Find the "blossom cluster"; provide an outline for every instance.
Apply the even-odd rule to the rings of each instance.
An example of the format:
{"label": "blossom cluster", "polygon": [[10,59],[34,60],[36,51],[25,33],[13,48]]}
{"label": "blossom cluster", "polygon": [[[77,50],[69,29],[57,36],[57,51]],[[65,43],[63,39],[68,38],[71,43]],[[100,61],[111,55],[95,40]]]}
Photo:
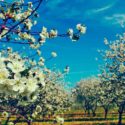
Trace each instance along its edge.
{"label": "blossom cluster", "polygon": [[23,97],[27,97],[29,100],[30,101],[34,99],[36,99],[34,94],[34,97],[30,98],[31,94],[35,92],[38,88],[39,90],[39,86],[45,86],[44,75],[44,74],[41,69],[37,68],[35,68],[31,66],[29,61],[25,60],[16,52],[10,52],[10,49],[5,51],[0,52],[0,66],[1,64],[0,71],[0,94],[5,94],[5,97],[8,98],[18,98],[19,96]]}
{"label": "blossom cluster", "polygon": [[[30,117],[29,115],[27,119],[30,121],[39,117],[40,116],[51,114],[51,115],[56,113],[60,111],[64,111],[68,109],[71,104],[70,99],[68,96],[68,94],[64,89],[61,84],[59,84],[60,80],[59,78],[63,76],[64,75],[60,72],[57,73],[50,70],[42,66],[37,65],[41,62],[39,60],[38,64],[32,60],[28,60],[24,58],[21,57],[17,52],[13,52],[11,48],[7,48],[7,50],[2,50],[0,53],[1,58],[0,59],[0,65],[1,63],[0,72],[0,98],[1,106],[4,105],[4,112],[2,113],[3,117],[7,118],[12,115],[21,113],[23,108],[23,114],[20,115],[25,115],[27,118],[27,116],[30,111]],[[58,55],[54,52],[52,52],[52,56],[55,57]],[[67,73],[67,68],[69,72],[69,67],[66,67],[66,68],[63,73]],[[13,106],[14,113],[12,111],[8,111],[8,109],[12,108]],[[41,56],[40,60],[44,62],[44,60]],[[6,112],[7,109],[8,112]],[[57,81],[58,78],[59,80]]]}
{"label": "blossom cluster", "polygon": [[39,17],[39,13],[38,15],[37,10],[42,2],[42,0],[33,2],[29,2],[25,3],[23,0],[19,0],[11,3],[5,2],[1,3],[0,12],[0,41],[4,42],[8,42],[18,44],[28,44],[31,48],[35,49],[41,53],[39,48],[45,43],[47,39],[50,39],[58,37],[67,37],[67,36],[73,41],[77,41],[80,37],[81,34],[85,34],[86,32],[86,26],[79,24],[76,25],[76,32],[74,32],[72,28],[68,29],[65,34],[59,34],[57,30],[53,28],[54,29],[48,29],[44,26],[40,26],[42,27],[38,29],[40,30],[36,30],[35,27],[37,23],[37,18]]}

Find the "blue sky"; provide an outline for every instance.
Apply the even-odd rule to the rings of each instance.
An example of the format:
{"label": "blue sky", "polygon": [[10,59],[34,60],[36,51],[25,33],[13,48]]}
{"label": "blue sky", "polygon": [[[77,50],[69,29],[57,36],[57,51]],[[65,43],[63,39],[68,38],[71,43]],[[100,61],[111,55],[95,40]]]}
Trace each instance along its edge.
{"label": "blue sky", "polygon": [[[106,1],[98,0],[47,0],[41,7],[40,11],[41,17],[40,19],[41,25],[49,26],[47,27],[52,28],[57,28],[61,33],[65,32],[68,28],[72,27],[75,28],[76,23],[82,23],[86,25],[87,27],[87,33],[81,37],[81,38],[77,43],[73,43],[68,39],[64,38],[60,38],[48,41],[47,42],[44,47],[43,50],[48,52],[53,51],[57,51],[58,55],[58,57],[52,61],[51,61],[49,65],[51,66],[55,64],[57,68],[63,69],[62,68],[66,66],[64,65],[69,65],[71,70],[70,71],[69,75],[67,77],[67,81],[71,82],[73,87],[73,85],[82,78],[89,77],[98,74],[98,67],[102,62],[100,57],[97,51],[97,49],[105,49],[104,42],[103,44],[104,37],[106,37],[110,40],[112,40],[116,38],[116,33],[121,33],[125,30],[121,26],[123,27],[123,24],[125,24],[125,1],[123,0],[104,0]],[[98,57],[98,61],[94,58]]]}
{"label": "blue sky", "polygon": [[[83,78],[89,77],[98,74],[98,67],[102,62],[102,61],[97,50],[98,49],[105,49],[104,42],[103,44],[104,37],[106,37],[110,40],[112,40],[116,38],[116,34],[119,33],[123,33],[124,29],[125,19],[125,0],[71,0],[44,0],[44,2],[41,6],[39,10],[40,17],[38,21],[38,26],[36,28],[40,30],[42,26],[45,26],[49,28],[49,29],[54,28],[58,29],[59,33],[64,33],[66,32],[68,28],[75,28],[76,24],[81,23],[85,24],[87,28],[87,33],[81,37],[79,41],[75,43],[73,43],[70,39],[64,38],[59,38],[47,41],[42,49],[44,57],[48,57],[51,52],[51,51],[55,51],[58,53],[58,57],[51,61],[47,63],[48,67],[51,67],[56,66],[57,68],[62,70],[66,65],[70,65],[70,72],[66,79],[69,82],[71,82],[71,86],[74,86],[76,82]],[[95,59],[97,56],[98,60]]]}

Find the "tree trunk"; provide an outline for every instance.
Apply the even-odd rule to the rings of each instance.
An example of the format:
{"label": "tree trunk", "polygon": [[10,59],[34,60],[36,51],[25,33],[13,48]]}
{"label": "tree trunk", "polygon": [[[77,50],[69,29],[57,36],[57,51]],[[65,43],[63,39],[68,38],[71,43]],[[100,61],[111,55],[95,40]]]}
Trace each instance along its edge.
{"label": "tree trunk", "polygon": [[108,111],[108,109],[106,108],[104,109],[105,113],[105,117],[104,115],[105,121],[107,119]]}
{"label": "tree trunk", "polygon": [[119,111],[118,109],[119,114],[118,125],[122,125],[122,115],[124,110],[125,104],[124,102],[123,105],[122,103],[119,107]]}
{"label": "tree trunk", "polygon": [[86,108],[84,111],[84,116],[86,116],[87,112]]}
{"label": "tree trunk", "polygon": [[119,120],[118,118],[119,122],[118,120],[118,125],[122,125],[122,113],[124,112],[119,112]]}
{"label": "tree trunk", "polygon": [[90,116],[90,110],[88,110],[88,116]]}
{"label": "tree trunk", "polygon": [[31,122],[29,121],[26,123],[29,125],[31,125]]}
{"label": "tree trunk", "polygon": [[95,108],[90,110],[92,111],[92,116],[95,117],[96,115],[96,109]]}
{"label": "tree trunk", "polygon": [[16,125],[17,122],[18,124],[18,120],[19,121],[21,117],[17,117],[17,118],[14,122],[13,121],[14,125]]}
{"label": "tree trunk", "polygon": [[92,111],[92,114],[94,118],[96,115],[95,111]]}

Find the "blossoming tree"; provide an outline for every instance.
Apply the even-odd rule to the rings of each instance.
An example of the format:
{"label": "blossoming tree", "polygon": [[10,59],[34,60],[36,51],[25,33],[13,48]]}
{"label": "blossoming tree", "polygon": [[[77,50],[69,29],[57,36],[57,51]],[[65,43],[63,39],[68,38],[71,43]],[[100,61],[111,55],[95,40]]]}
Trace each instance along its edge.
{"label": "blossoming tree", "polygon": [[[59,34],[57,30],[55,29],[48,30],[47,28],[43,26],[40,31],[35,31],[34,28],[37,23],[37,19],[40,15],[36,12],[40,8],[41,4],[45,2],[44,0],[24,1],[25,0],[6,1],[2,0],[0,3],[0,43],[9,46],[9,42],[14,45],[19,44],[21,47],[27,45],[34,50],[37,55],[40,56],[38,62],[29,57],[23,57],[19,52],[15,52],[9,47],[5,48],[1,48],[0,55],[0,66],[1,64],[0,71],[0,109],[3,113],[1,114],[6,117],[5,125],[9,124],[11,125],[16,124],[21,117],[26,120],[29,125],[31,124],[32,118],[36,116],[37,114],[43,112],[42,107],[46,107],[47,110],[46,104],[48,100],[48,104],[52,107],[52,111],[49,108],[49,111],[53,112],[57,111],[59,109],[54,109],[55,105],[58,105],[61,109],[65,103],[65,106],[68,105],[68,99],[63,95],[67,95],[64,90],[58,87],[55,83],[55,77],[50,78],[49,74],[51,73],[51,70],[47,69],[45,65],[45,59],[41,55],[41,47],[47,39],[51,39],[57,37],[68,37],[74,41],[78,40],[81,34],[84,34],[86,31],[86,27],[80,23],[76,27],[76,33],[71,28],[67,30],[67,32],[63,34]],[[15,114],[17,119],[13,123],[9,122],[10,116]],[[54,52],[52,52],[50,57],[55,57],[58,55]],[[69,67],[66,67],[65,72],[69,71]],[[56,99],[54,98],[57,93],[59,94]],[[53,98],[53,102],[51,102],[51,97]],[[48,93],[52,90],[53,93]],[[58,74],[57,77],[61,77]],[[31,118],[30,114],[31,112]]]}
{"label": "blossoming tree", "polygon": [[105,88],[105,92],[109,92],[108,93],[110,96],[110,100],[108,101],[111,101],[115,103],[117,105],[118,109],[119,116],[119,120],[118,124],[121,125],[122,123],[122,115],[125,108],[125,76],[124,78],[125,72],[125,34],[121,35],[118,35],[118,39],[114,41],[110,42],[106,39],[104,41],[107,46],[107,50],[105,50],[102,52],[104,59],[104,63],[105,61],[104,67],[100,76],[104,86],[107,86],[107,91]]}
{"label": "blossoming tree", "polygon": [[90,115],[90,112],[91,110],[94,117],[96,114],[95,112],[97,108],[98,104],[98,99],[97,95],[98,89],[97,89],[99,84],[99,80],[96,78],[91,77],[93,78],[84,79],[79,82],[78,83],[76,87],[73,91],[73,93],[75,96],[77,101],[78,101],[82,104],[84,111],[85,109],[85,114],[87,111],[88,115]]}
{"label": "blossoming tree", "polygon": [[110,81],[104,81],[103,77],[104,78],[103,76],[104,74],[101,76],[99,76],[100,82],[100,83],[98,87],[98,94],[97,92],[98,96],[98,100],[99,106],[103,108],[104,110],[104,118],[107,119],[107,117],[109,110],[113,108],[114,106],[115,108],[115,104],[113,98],[112,90],[110,89],[112,89],[110,85]]}

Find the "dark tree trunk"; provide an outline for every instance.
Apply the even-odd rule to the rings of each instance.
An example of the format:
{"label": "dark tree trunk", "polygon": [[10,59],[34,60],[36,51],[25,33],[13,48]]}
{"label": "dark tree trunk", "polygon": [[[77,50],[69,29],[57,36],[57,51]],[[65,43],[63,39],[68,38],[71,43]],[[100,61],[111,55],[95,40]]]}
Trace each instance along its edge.
{"label": "dark tree trunk", "polygon": [[18,120],[19,121],[21,117],[19,117],[13,122],[14,124],[15,125],[16,125],[17,122],[18,124]]}
{"label": "dark tree trunk", "polygon": [[92,116],[95,117],[96,115],[96,109],[94,107],[92,110],[91,108],[92,114]]}
{"label": "dark tree trunk", "polygon": [[90,116],[90,110],[88,108],[88,116]]}
{"label": "dark tree trunk", "polygon": [[31,125],[32,122],[29,120],[28,121],[28,116],[27,115],[23,116],[25,117],[27,124],[27,125]]}
{"label": "dark tree trunk", "polygon": [[124,103],[120,105],[119,108],[118,112],[119,114],[118,125],[122,125],[122,115],[124,110],[125,104],[125,103]]}
{"label": "dark tree trunk", "polygon": [[91,109],[92,113],[92,116],[95,117],[96,115],[96,111],[97,107],[95,106],[94,105]]}
{"label": "dark tree trunk", "polygon": [[105,121],[107,119],[108,111],[108,109],[106,108],[104,109],[105,113],[105,117],[104,115]]}
{"label": "dark tree trunk", "polygon": [[92,111],[92,114],[94,118],[96,115],[95,111]]}
{"label": "dark tree trunk", "polygon": [[31,125],[31,122],[29,121],[26,123],[29,125]]}
{"label": "dark tree trunk", "polygon": [[122,125],[122,116],[123,112],[119,112],[119,114],[118,125]]}
{"label": "dark tree trunk", "polygon": [[87,112],[86,108],[85,110],[84,108],[84,116],[86,116]]}

